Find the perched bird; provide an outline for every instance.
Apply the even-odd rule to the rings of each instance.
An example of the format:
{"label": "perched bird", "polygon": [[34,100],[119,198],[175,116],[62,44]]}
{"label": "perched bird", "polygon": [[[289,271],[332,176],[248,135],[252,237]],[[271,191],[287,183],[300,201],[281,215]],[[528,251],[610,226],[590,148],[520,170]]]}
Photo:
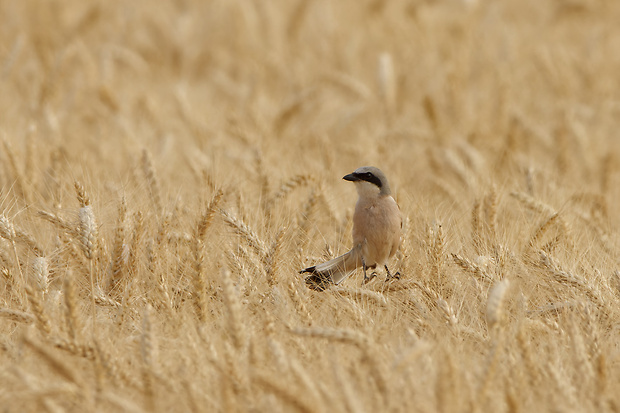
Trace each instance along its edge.
{"label": "perched bird", "polygon": [[[391,195],[390,188],[386,177],[380,169],[370,166],[359,168],[352,173],[344,176],[343,179],[355,183],[359,198],[356,205],[353,220],[353,248],[345,254],[324,263],[304,269],[299,273],[311,273],[306,279],[307,285],[312,289],[323,290],[331,284],[338,284],[354,272],[357,268],[362,267],[364,272],[364,284],[377,275],[375,271],[367,277],[367,269],[374,269],[378,266],[384,266],[389,280],[392,276],[387,265],[388,260],[395,254],[401,243],[402,219],[399,207]],[[400,274],[395,273],[396,279]]]}

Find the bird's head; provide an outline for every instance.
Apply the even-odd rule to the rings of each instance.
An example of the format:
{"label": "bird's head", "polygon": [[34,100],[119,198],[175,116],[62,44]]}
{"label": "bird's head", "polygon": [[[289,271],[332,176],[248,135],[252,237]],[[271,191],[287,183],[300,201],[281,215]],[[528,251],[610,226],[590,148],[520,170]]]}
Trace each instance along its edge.
{"label": "bird's head", "polygon": [[391,194],[387,179],[381,170],[372,166],[365,166],[357,169],[352,173],[344,176],[343,179],[349,181],[354,182],[359,195],[362,196],[376,196],[380,194],[387,195]]}

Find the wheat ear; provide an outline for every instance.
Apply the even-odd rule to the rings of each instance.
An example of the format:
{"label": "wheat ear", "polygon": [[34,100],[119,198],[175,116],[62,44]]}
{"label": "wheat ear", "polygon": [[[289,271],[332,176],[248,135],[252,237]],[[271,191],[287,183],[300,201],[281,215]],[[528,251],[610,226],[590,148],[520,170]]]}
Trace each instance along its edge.
{"label": "wheat ear", "polygon": [[215,215],[217,206],[219,205],[223,196],[223,192],[218,190],[213,197],[207,206],[204,212],[198,220],[195,231],[192,238],[193,262],[193,289],[194,303],[199,321],[204,321],[206,309],[206,285],[204,277],[204,259],[205,261],[204,240],[205,236],[208,229],[211,225]]}
{"label": "wheat ear", "polygon": [[95,219],[94,213],[90,204],[90,200],[84,188],[79,182],[75,181],[74,184],[80,208],[78,216],[79,220],[79,225],[78,225],[81,244],[83,252],[89,263],[89,274],[91,294],[92,318],[92,330],[94,337],[96,333],[96,319],[95,290],[94,257],[97,245],[97,225]]}
{"label": "wheat ear", "polygon": [[242,310],[240,301],[235,290],[235,287],[231,278],[230,270],[224,269],[221,272],[221,276],[224,301],[227,311],[227,316],[230,334],[231,334],[233,344],[238,351],[244,347],[245,334],[244,327],[242,321]]}
{"label": "wheat ear", "polygon": [[161,192],[159,183],[150,152],[146,149],[144,149],[142,154],[141,163],[142,169],[146,179],[149,191],[149,194],[158,214],[163,211],[162,207]]}
{"label": "wheat ear", "polygon": [[127,268],[128,274],[133,277],[137,277],[138,273],[138,255],[140,251],[141,243],[143,237],[144,227],[144,217],[141,211],[137,211],[133,216],[133,229],[132,240],[127,263]]}
{"label": "wheat ear", "polygon": [[82,380],[74,370],[46,349],[41,345],[32,341],[26,334],[22,339],[24,345],[36,354],[55,372],[62,378],[76,387],[76,390],[80,389],[84,382]]}
{"label": "wheat ear", "polygon": [[505,279],[493,285],[488,297],[486,311],[486,319],[488,328],[490,331],[499,326],[499,322],[502,320],[504,312],[503,311],[505,296],[509,286],[509,279]]}
{"label": "wheat ear", "polygon": [[220,212],[224,218],[225,223],[229,225],[236,233],[244,238],[250,247],[252,247],[259,257],[263,260],[268,256],[268,250],[265,244],[260,238],[255,231],[250,228],[246,223],[225,210],[220,210]]}
{"label": "wheat ear", "polygon": [[127,209],[125,200],[123,197],[118,209],[118,215],[116,228],[114,237],[111,262],[107,293],[110,294],[119,284],[123,277],[124,263],[124,259],[123,255],[125,243],[125,221]]}
{"label": "wheat ear", "polygon": [[63,282],[64,292],[65,315],[68,332],[71,339],[72,343],[76,343],[78,341],[80,328],[78,305],[73,277],[73,273],[71,271],[67,271],[64,278],[64,284]]}
{"label": "wheat ear", "polygon": [[10,221],[3,213],[0,217],[0,236],[10,241],[12,245],[12,249],[14,257],[20,276],[19,286],[18,290],[22,295],[24,290],[23,290],[26,286],[26,282],[25,278],[19,258],[17,250],[16,241],[16,234],[14,225]]}
{"label": "wheat ear", "polygon": [[267,262],[266,267],[267,283],[271,286],[275,285],[277,280],[276,277],[277,269],[280,258],[280,254],[282,247],[282,243],[284,235],[286,228],[281,228],[276,235],[267,255],[266,262]]}

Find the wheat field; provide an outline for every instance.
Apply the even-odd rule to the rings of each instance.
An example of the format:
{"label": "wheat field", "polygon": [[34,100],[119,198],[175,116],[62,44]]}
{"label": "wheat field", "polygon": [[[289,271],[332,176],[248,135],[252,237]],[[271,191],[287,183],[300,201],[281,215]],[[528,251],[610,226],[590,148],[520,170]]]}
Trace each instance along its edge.
{"label": "wheat field", "polygon": [[[612,0],[441,0],[149,1],[0,1],[0,393],[2,412],[620,412],[620,254],[618,250],[620,185],[620,3]],[[308,289],[298,271],[349,250],[356,189],[340,177],[363,165],[377,165],[387,174],[405,220],[402,246],[390,265],[402,278],[386,283],[382,276],[363,286],[361,271],[323,293]]]}

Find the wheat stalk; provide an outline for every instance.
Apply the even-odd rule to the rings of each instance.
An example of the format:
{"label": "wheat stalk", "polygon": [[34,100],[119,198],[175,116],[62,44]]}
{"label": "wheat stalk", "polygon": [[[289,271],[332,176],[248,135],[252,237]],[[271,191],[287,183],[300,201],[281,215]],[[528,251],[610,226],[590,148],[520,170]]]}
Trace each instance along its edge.
{"label": "wheat stalk", "polygon": [[39,256],[33,260],[32,269],[33,276],[38,290],[44,298],[48,292],[49,282],[49,272],[47,258]]}
{"label": "wheat stalk", "polygon": [[236,233],[244,238],[248,244],[257,254],[264,261],[268,254],[268,249],[265,244],[260,238],[256,232],[249,227],[246,223],[225,210],[219,210],[224,219],[225,223],[231,227]]}
{"label": "wheat stalk", "polygon": [[26,335],[22,339],[23,344],[29,349],[39,356],[52,370],[65,380],[79,388],[84,383],[75,371],[65,363],[41,345],[35,342]]}
{"label": "wheat stalk", "polygon": [[31,310],[36,320],[36,324],[41,333],[46,336],[51,333],[50,321],[46,313],[40,292],[35,290],[27,284],[25,288],[27,299],[30,304]]}
{"label": "wheat stalk", "polygon": [[79,233],[74,226],[65,220],[58,216],[52,213],[46,211],[38,211],[37,215],[41,218],[51,223],[59,228],[70,236],[75,238],[79,237]]}
{"label": "wheat stalk", "polygon": [[157,213],[161,213],[163,210],[162,206],[163,206],[161,198],[161,191],[159,181],[155,170],[150,152],[145,148],[142,153],[141,164],[144,175],[147,183],[150,196]]}
{"label": "wheat stalk", "polygon": [[271,286],[275,285],[277,280],[276,275],[280,258],[282,246],[282,243],[286,228],[280,228],[274,239],[265,259],[266,263],[266,271],[265,269],[268,284]]}
{"label": "wheat stalk", "polygon": [[195,231],[192,238],[193,262],[193,291],[194,303],[198,319],[201,323],[205,319],[206,307],[206,297],[207,291],[204,276],[204,261],[205,259],[204,240],[206,233],[212,222],[215,215],[216,209],[223,196],[223,191],[217,191],[207,206],[205,211],[198,220]]}
{"label": "wheat stalk", "polygon": [[487,300],[486,313],[486,320],[489,331],[493,330],[498,326],[504,315],[504,311],[503,311],[505,296],[510,284],[508,278],[498,282],[492,287]]}
{"label": "wheat stalk", "polygon": [[79,220],[78,227],[79,237],[82,250],[89,263],[89,272],[92,319],[92,332],[94,337],[96,333],[96,317],[95,294],[95,286],[94,261],[97,244],[97,225],[95,219],[94,213],[90,204],[90,200],[84,188],[79,182],[75,181],[74,186],[80,206],[78,216]]}
{"label": "wheat stalk", "polygon": [[111,262],[109,279],[107,291],[109,295],[119,284],[123,278],[124,262],[125,232],[125,221],[127,209],[124,197],[118,207],[118,215],[116,228],[114,237]]}
{"label": "wheat stalk", "polygon": [[229,330],[234,347],[238,350],[243,349],[246,337],[246,336],[242,319],[242,310],[241,305],[231,278],[230,270],[223,269],[220,276],[222,284],[224,303],[226,310]]}
{"label": "wheat stalk", "polygon": [[36,317],[28,313],[22,311],[5,308],[0,308],[0,317],[3,317],[13,321],[25,324],[30,324],[36,321]]}
{"label": "wheat stalk", "polygon": [[138,255],[140,251],[141,243],[143,237],[144,227],[144,218],[142,212],[138,211],[133,215],[133,229],[132,240],[127,261],[127,266],[128,274],[135,277],[138,273]]}
{"label": "wheat stalk", "polygon": [[154,348],[151,317],[152,311],[150,305],[147,305],[144,310],[142,316],[142,332],[140,342],[140,346],[142,362],[142,376],[145,400],[145,407],[146,411],[155,411],[156,401],[153,385],[153,378]]}
{"label": "wheat stalk", "polygon": [[20,295],[21,294],[22,289],[26,287],[26,283],[22,268],[20,262],[16,244],[16,233],[14,225],[10,221],[4,214],[0,214],[0,236],[10,241],[12,246],[13,255],[20,275],[19,286]]}
{"label": "wheat stalk", "polygon": [[483,243],[482,238],[482,224],[480,218],[481,205],[479,201],[476,201],[472,209],[472,216],[471,220],[472,230],[472,242],[474,250],[477,255],[481,255]]}
{"label": "wheat stalk", "polygon": [[457,254],[451,253],[452,257],[455,263],[461,268],[466,271],[471,273],[477,277],[481,281],[493,281],[493,277],[485,271],[482,267],[466,258]]}
{"label": "wheat stalk", "polygon": [[256,372],[252,378],[253,382],[267,391],[274,394],[279,398],[299,411],[303,413],[312,413],[316,411],[311,403],[302,399],[299,392],[294,392],[289,389],[290,386],[283,383],[279,383],[270,375],[263,375]]}
{"label": "wheat stalk", "polygon": [[65,316],[68,332],[72,342],[74,343],[78,341],[78,333],[80,330],[80,322],[78,309],[78,305],[72,272],[70,270],[65,274],[64,281],[64,292],[65,312]]}

